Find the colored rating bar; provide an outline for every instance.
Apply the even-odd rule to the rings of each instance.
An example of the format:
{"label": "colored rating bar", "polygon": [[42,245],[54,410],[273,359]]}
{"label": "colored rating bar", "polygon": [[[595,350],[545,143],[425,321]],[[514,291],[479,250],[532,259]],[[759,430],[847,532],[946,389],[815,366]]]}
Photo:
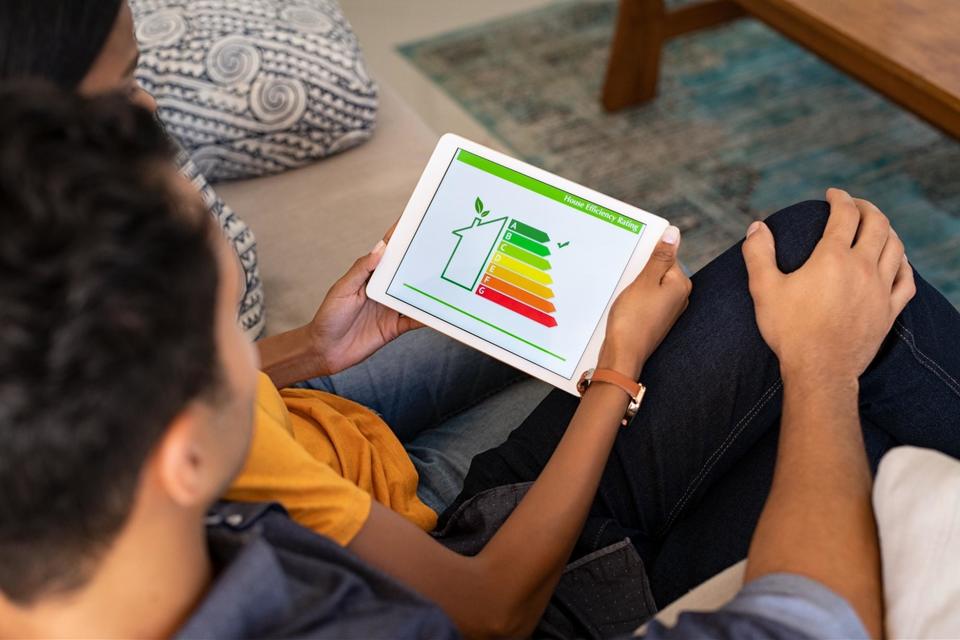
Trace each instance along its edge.
{"label": "colored rating bar", "polygon": [[543,271],[550,269],[550,264],[547,260],[532,253],[507,242],[501,242],[498,249],[501,253],[509,256],[527,264],[536,269]]}
{"label": "colored rating bar", "polygon": [[487,274],[523,289],[539,297],[546,299],[552,298],[555,295],[551,289],[543,285],[533,281],[505,268],[491,262],[487,270]]}
{"label": "colored rating bar", "polygon": [[508,230],[504,235],[504,241],[514,245],[539,256],[545,257],[551,255],[548,246],[532,240],[526,237]]}
{"label": "colored rating bar", "polygon": [[511,220],[508,228],[510,231],[514,231],[540,243],[547,243],[550,239],[547,233],[517,220]]}
{"label": "colored rating bar", "polygon": [[552,278],[546,273],[522,261],[513,258],[498,251],[494,254],[493,264],[502,266],[524,277],[544,285],[552,284]]}
{"label": "colored rating bar", "polygon": [[549,300],[555,295],[548,285],[552,284],[552,279],[547,272],[552,266],[546,258],[550,256],[549,237],[545,232],[515,220],[511,220],[476,291],[477,295],[541,324],[547,327],[557,327],[557,322],[550,314],[556,311],[555,305]]}
{"label": "colored rating bar", "polygon": [[553,327],[557,326],[556,320],[550,315],[512,298],[482,284],[476,289],[476,294],[488,300],[526,317],[547,327]]}
{"label": "colored rating bar", "polygon": [[550,302],[528,292],[516,286],[510,284],[488,274],[483,277],[482,283],[488,287],[508,295],[522,302],[547,313],[551,313],[557,310],[555,306]]}

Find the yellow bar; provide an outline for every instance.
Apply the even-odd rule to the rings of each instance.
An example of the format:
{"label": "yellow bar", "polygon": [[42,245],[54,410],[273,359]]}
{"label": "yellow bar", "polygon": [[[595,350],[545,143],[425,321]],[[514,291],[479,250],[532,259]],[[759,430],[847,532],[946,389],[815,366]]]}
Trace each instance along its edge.
{"label": "yellow bar", "polygon": [[553,291],[549,288],[523,277],[516,273],[496,264],[491,264],[488,269],[487,273],[509,283],[545,299],[551,299],[554,295]]}
{"label": "yellow bar", "polygon": [[552,284],[552,278],[546,273],[520,261],[503,254],[498,251],[494,256],[493,263],[504,267],[536,282],[547,285]]}

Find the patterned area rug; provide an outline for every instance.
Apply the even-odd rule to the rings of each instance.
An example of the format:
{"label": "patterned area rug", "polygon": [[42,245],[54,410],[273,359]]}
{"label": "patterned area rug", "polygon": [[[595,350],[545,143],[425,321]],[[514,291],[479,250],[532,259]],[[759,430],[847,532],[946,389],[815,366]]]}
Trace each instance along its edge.
{"label": "patterned area rug", "polygon": [[684,230],[683,259],[694,271],[741,237],[751,220],[803,199],[822,199],[825,188],[837,185],[875,202],[892,219],[919,271],[960,307],[960,143],[939,132],[756,21],[750,19],[673,40],[664,51],[659,97],[652,103],[611,115],[604,113],[598,99],[617,7],[612,0],[570,1],[399,47],[405,56],[519,156],[529,162],[666,217]]}

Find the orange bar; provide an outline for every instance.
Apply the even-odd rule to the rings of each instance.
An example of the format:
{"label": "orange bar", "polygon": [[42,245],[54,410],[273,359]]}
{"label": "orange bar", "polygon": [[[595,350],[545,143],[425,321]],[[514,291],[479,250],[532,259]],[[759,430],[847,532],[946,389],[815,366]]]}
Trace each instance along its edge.
{"label": "orange bar", "polygon": [[517,287],[503,281],[490,275],[484,275],[482,282],[487,286],[547,313],[552,313],[556,311],[555,307],[551,302],[547,301]]}
{"label": "orange bar", "polygon": [[535,295],[544,299],[551,299],[554,295],[553,291],[548,287],[533,281],[492,262],[491,262],[487,270],[487,274],[494,276],[500,279],[530,292]]}

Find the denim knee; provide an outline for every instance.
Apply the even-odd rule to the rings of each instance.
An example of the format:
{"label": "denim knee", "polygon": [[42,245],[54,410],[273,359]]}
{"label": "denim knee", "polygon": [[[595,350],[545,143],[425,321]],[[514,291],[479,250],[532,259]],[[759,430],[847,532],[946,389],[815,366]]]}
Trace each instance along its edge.
{"label": "denim knee", "polygon": [[821,239],[830,211],[829,204],[823,201],[809,200],[792,205],[777,212],[766,218],[765,222],[771,230],[775,238],[778,267],[785,273],[791,272],[802,266],[812,253],[817,243]]}

